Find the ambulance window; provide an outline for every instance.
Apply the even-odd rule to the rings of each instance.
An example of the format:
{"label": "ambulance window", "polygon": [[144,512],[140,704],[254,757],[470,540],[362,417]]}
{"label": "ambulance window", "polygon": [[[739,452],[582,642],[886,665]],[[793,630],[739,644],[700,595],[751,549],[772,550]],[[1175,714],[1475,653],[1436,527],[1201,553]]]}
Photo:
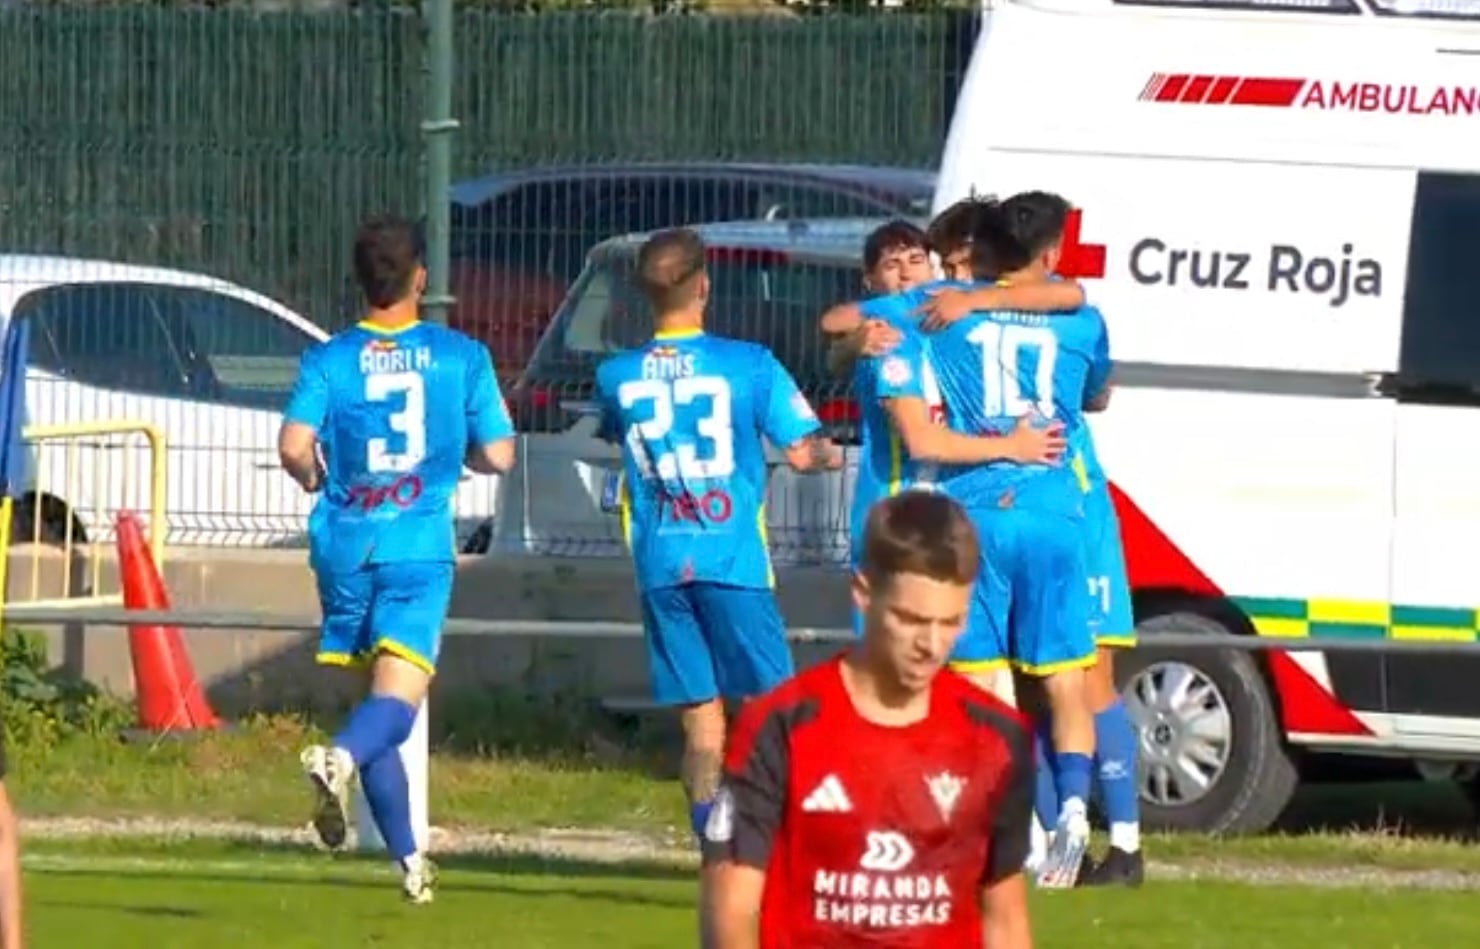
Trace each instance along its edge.
{"label": "ambulance window", "polygon": [[1399,374],[1401,390],[1422,399],[1425,392],[1444,402],[1450,400],[1433,389],[1448,390],[1450,398],[1468,402],[1480,398],[1480,268],[1474,265],[1480,258],[1480,175],[1421,173],[1418,178],[1411,232]]}

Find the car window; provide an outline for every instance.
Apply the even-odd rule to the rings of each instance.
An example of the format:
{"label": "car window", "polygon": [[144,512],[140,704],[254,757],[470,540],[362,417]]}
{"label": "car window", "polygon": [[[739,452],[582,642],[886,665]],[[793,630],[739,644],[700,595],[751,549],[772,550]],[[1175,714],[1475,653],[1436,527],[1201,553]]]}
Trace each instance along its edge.
{"label": "car window", "polygon": [[170,328],[187,363],[207,372],[213,382],[212,398],[249,407],[276,408],[284,405],[295,381],[301,353],[315,342],[315,338],[272,312],[235,297],[205,289],[156,286],[154,292],[166,324]]}
{"label": "car window", "polygon": [[82,284],[51,287],[28,294],[17,303],[13,316],[33,321],[32,365],[88,385],[176,397],[189,394],[188,370],[145,286],[134,284]]}
{"label": "car window", "polygon": [[[817,329],[817,316],[828,306],[859,294],[856,267],[847,264],[823,265],[793,261],[774,253],[712,251],[708,268],[712,292],[705,324],[712,333],[760,342],[772,350],[802,384],[826,382],[825,351]],[[606,253],[592,262],[570,293],[533,359],[533,375],[544,378],[587,377],[604,355],[643,343],[652,333],[651,310],[633,285],[631,251]]]}
{"label": "car window", "polygon": [[[758,186],[749,181],[701,175],[664,176],[637,174],[626,176],[598,176],[525,184],[474,208],[455,206],[452,212],[452,260],[491,263],[525,272],[537,273],[568,283],[576,278],[591,247],[616,234],[633,233],[686,224],[760,217],[774,200],[763,195]],[[877,213],[877,207],[869,204],[869,213]]]}
{"label": "car window", "polygon": [[[1412,225],[1398,377],[1406,391],[1419,395],[1434,388],[1454,390],[1454,396],[1463,393],[1466,401],[1480,395],[1480,320],[1475,319],[1475,301],[1480,298],[1480,215],[1480,175],[1419,174]],[[1444,394],[1429,392],[1442,400]]]}
{"label": "car window", "polygon": [[[829,189],[768,185],[762,190],[761,211],[755,216],[774,218],[868,217],[906,212],[888,200]],[[927,195],[925,213],[929,213],[929,199]]]}

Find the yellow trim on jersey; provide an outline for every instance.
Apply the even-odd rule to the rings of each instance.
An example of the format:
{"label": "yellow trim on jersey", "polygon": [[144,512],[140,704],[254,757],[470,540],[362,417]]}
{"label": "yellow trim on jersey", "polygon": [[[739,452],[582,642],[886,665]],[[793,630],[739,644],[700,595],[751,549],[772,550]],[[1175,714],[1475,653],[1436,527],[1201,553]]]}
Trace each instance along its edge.
{"label": "yellow trim on jersey", "polygon": [[972,660],[952,661],[947,664],[952,671],[965,675],[996,671],[1006,668],[1010,665],[1006,659],[992,659],[988,660]]}
{"label": "yellow trim on jersey", "polygon": [[392,327],[388,327],[365,320],[360,321],[357,325],[361,330],[381,335],[394,335],[413,328],[419,326],[421,322],[418,318],[409,322]]}
{"label": "yellow trim on jersey", "polygon": [[903,481],[903,448],[902,441],[894,427],[892,420],[889,420],[889,472],[887,495],[891,497],[900,493]]}
{"label": "yellow trim on jersey", "polygon": [[624,543],[631,552],[632,542],[631,530],[632,526],[630,497],[627,489],[625,471],[618,478],[618,504],[619,524]]}
{"label": "yellow trim on jersey", "polygon": [[323,665],[346,667],[356,665],[359,661],[358,657],[348,653],[332,652],[319,652],[316,656],[316,663]]}
{"label": "yellow trim on jersey", "polygon": [[1085,657],[1040,665],[1035,665],[1014,661],[1012,664],[1015,669],[1023,673],[1037,677],[1046,677],[1062,672],[1093,667],[1097,663],[1098,657],[1092,653]]}
{"label": "yellow trim on jersey", "polygon": [[698,337],[704,335],[704,331],[700,328],[686,328],[684,329],[659,331],[654,333],[654,340],[675,340]]}
{"label": "yellow trim on jersey", "polygon": [[1134,632],[1124,634],[1099,636],[1095,636],[1095,643],[1097,647],[1110,649],[1131,648],[1137,646],[1137,638]]}
{"label": "yellow trim on jersey", "polygon": [[1089,493],[1091,489],[1091,484],[1083,458],[1083,452],[1076,452],[1070,466],[1083,493]]}

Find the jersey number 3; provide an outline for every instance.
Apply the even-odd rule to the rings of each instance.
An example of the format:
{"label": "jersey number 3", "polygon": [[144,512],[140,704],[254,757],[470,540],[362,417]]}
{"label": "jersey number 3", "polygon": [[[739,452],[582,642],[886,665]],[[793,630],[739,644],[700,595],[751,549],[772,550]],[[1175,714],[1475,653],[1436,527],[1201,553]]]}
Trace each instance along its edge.
{"label": "jersey number 3", "polygon": [[[657,477],[663,480],[695,480],[728,477],[735,469],[732,429],[732,401],[730,387],[725,379],[713,376],[694,376],[669,381],[652,379],[633,380],[619,385],[617,394],[621,409],[626,413],[642,402],[652,405],[652,416],[649,420],[631,425],[626,432],[626,442],[637,467],[644,477]],[[709,411],[695,422],[694,433],[712,445],[709,457],[701,458],[696,443],[679,443],[670,451],[662,450],[675,425],[675,408],[692,404],[700,398],[709,398]]]}
{"label": "jersey number 3", "polygon": [[413,470],[426,456],[425,404],[425,389],[423,377],[414,371],[368,375],[365,380],[365,398],[372,402],[384,402],[397,395],[404,395],[404,407],[390,415],[388,421],[390,429],[404,438],[403,451],[391,452],[388,438],[372,438],[367,441],[367,470],[376,473],[401,473]]}
{"label": "jersey number 3", "polygon": [[[1046,419],[1055,415],[1053,392],[1054,370],[1058,347],[1057,338],[1051,329],[1039,327],[983,322],[968,334],[967,339],[981,347],[984,391],[984,417],[1020,417],[1034,410]],[[1019,381],[1019,354],[1024,349],[1036,351],[1036,365],[1033,384],[1037,402],[1025,400]]]}

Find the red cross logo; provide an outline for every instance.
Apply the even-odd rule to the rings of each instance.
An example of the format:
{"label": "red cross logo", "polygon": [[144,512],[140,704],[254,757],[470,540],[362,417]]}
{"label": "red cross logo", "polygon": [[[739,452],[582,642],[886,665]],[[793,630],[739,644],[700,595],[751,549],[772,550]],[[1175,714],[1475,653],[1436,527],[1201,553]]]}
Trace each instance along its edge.
{"label": "red cross logo", "polygon": [[1056,272],[1059,276],[1067,278],[1102,278],[1105,274],[1106,247],[1102,244],[1085,244],[1080,242],[1082,218],[1082,209],[1075,208],[1069,211],[1065,221],[1060,259]]}

